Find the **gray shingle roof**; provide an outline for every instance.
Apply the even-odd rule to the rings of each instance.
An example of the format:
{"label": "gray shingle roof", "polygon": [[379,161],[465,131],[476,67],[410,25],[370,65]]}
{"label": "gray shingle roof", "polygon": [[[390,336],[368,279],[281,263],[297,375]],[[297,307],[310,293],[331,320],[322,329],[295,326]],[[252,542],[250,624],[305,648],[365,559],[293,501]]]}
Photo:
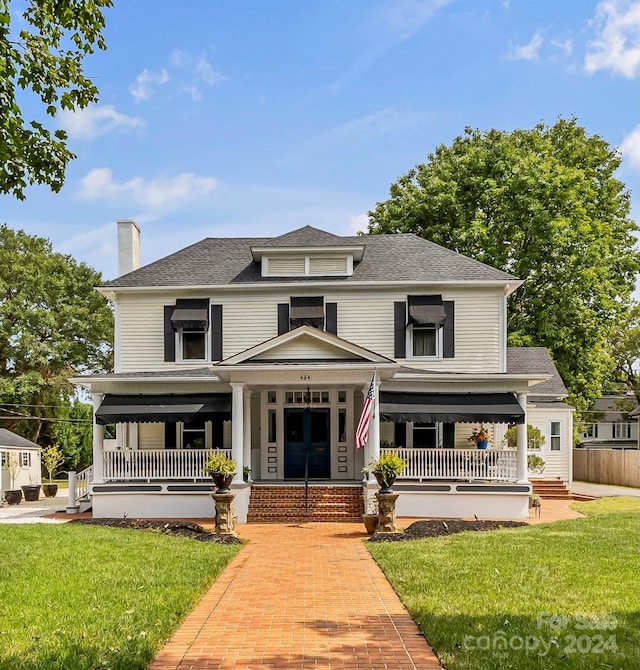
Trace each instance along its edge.
{"label": "gray shingle roof", "polygon": [[[603,412],[603,416],[600,420],[604,422],[614,422],[627,421],[626,416],[635,416],[636,411],[639,415],[640,406],[636,406],[636,401],[634,396],[613,395],[607,395],[596,399],[590,411]],[[631,402],[634,406],[630,409],[626,409],[627,406],[631,406]],[[624,410],[619,407],[623,406]]]}
{"label": "gray shingle roof", "polygon": [[0,428],[0,447],[34,448],[41,448],[37,444],[10,431],[8,429]]}
{"label": "gray shingle roof", "polygon": [[567,390],[549,353],[545,347],[508,347],[507,352],[507,374],[528,374],[537,373],[550,374],[551,378],[547,381],[536,384],[530,388],[530,394],[537,396],[547,396],[562,397],[568,394]]}
{"label": "gray shingle roof", "polygon": [[513,276],[412,234],[348,236],[340,237],[307,226],[277,238],[207,238],[186,248],[104,284],[108,288],[128,287],[207,286],[271,283],[275,281],[286,283],[317,281],[318,277],[298,278],[285,278],[261,277],[261,265],[253,261],[250,247],[277,246],[279,239],[281,246],[313,246],[321,239],[328,245],[366,245],[363,259],[354,265],[353,275],[349,277],[325,277],[323,281],[335,283],[407,281],[432,282],[455,281],[500,281],[515,280]]}
{"label": "gray shingle roof", "polygon": [[277,247],[311,247],[334,246],[351,246],[351,242],[345,242],[345,238],[339,236],[307,225],[303,227],[276,237],[270,239],[262,246]]}

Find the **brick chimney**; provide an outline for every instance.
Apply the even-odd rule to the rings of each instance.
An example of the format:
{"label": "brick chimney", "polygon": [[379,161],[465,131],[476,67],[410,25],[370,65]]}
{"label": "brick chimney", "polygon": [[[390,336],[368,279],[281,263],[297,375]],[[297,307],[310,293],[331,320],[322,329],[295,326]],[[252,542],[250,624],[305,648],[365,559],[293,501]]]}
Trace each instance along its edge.
{"label": "brick chimney", "polygon": [[140,267],[140,230],[137,224],[132,220],[117,220],[118,242],[118,272],[119,276],[126,274]]}

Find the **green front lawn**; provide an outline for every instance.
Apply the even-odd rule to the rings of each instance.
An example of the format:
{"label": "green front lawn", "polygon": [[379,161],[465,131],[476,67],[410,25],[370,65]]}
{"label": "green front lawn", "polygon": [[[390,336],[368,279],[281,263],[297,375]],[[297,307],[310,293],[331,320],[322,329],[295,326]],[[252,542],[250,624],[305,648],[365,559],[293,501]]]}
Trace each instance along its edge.
{"label": "green front lawn", "polygon": [[65,524],[61,525],[0,525],[0,665],[1,670],[86,670],[100,668],[106,670],[133,670],[145,668],[172,632],[240,547],[206,543],[145,531]]}
{"label": "green front lawn", "polygon": [[630,670],[640,668],[640,499],[617,498],[574,505],[589,518],[494,532],[468,532],[453,536],[393,543],[372,543],[367,545],[426,637],[448,670],[555,669],[580,670],[597,669]]}

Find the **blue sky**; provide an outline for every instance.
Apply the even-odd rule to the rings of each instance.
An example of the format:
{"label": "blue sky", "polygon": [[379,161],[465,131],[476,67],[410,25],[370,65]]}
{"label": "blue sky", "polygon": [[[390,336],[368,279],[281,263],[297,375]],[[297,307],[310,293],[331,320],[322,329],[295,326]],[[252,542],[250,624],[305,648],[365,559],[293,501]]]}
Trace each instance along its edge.
{"label": "blue sky", "polygon": [[[117,274],[115,220],[134,217],[142,229],[142,259],[145,264],[206,236],[274,235],[308,224],[343,235],[366,229],[366,211],[387,197],[389,185],[442,143],[448,144],[468,126],[512,130],[575,115],[581,124],[623,151],[623,165],[618,176],[632,189],[640,171],[639,85],[640,71],[640,0],[333,0],[221,1],[118,0],[107,13],[106,50],[89,58],[84,69],[100,86],[100,103],[76,114],[63,114],[54,122],[68,131],[72,150],[79,156],[70,166],[62,193],[53,194],[45,187],[29,188],[26,202],[0,196],[0,222],[51,238],[55,248],[89,263],[110,278]],[[633,194],[633,211],[637,221],[640,202]]]}

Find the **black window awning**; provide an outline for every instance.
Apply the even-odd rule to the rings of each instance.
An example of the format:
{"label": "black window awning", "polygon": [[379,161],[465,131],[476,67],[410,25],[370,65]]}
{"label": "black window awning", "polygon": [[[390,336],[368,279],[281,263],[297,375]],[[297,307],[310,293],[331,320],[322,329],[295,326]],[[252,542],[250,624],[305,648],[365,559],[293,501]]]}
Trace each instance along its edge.
{"label": "black window awning", "polygon": [[171,318],[171,324],[174,330],[182,329],[187,330],[203,331],[208,329],[208,309],[189,309],[177,308],[173,310]]}
{"label": "black window awning", "polygon": [[448,423],[467,422],[524,423],[524,412],[513,393],[476,394],[472,393],[420,393],[380,392],[380,417],[383,421],[406,422],[443,422]]}
{"label": "black window awning", "polygon": [[209,324],[209,299],[177,299],[176,304],[171,315],[171,325],[174,330],[207,331]]}
{"label": "black window awning", "polygon": [[198,394],[196,395],[106,395],[95,414],[96,422],[102,425],[116,423],[139,423],[188,421],[196,418],[202,420],[211,420],[218,417],[228,420],[231,418],[231,394]]}
{"label": "black window awning", "polygon": [[441,326],[445,323],[446,315],[441,295],[427,295],[423,296],[408,296],[408,310],[409,322],[418,325],[430,325]]}

